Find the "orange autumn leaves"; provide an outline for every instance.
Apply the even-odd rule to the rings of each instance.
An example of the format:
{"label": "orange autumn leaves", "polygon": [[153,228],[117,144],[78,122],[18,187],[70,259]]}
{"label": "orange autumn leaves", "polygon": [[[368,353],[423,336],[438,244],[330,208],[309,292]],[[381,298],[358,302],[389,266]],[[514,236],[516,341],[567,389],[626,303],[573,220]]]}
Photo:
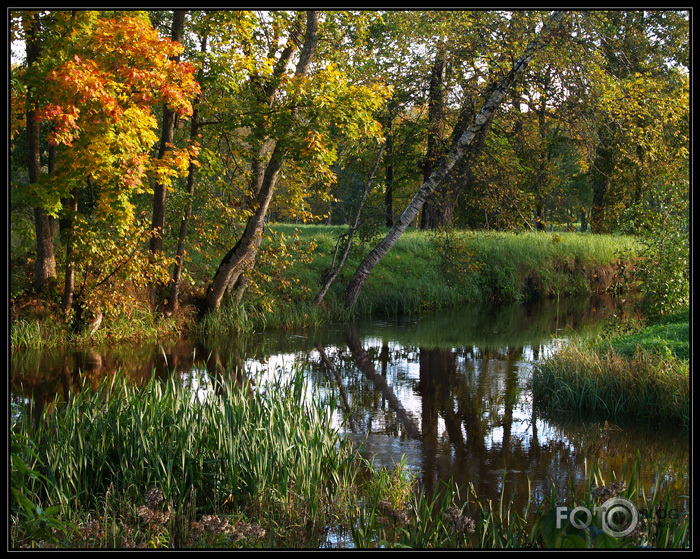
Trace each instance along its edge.
{"label": "orange autumn leaves", "polygon": [[191,156],[196,155],[196,145],[181,149],[173,148],[163,160],[152,158],[148,153],[156,141],[158,123],[152,107],[165,105],[182,117],[192,116],[191,100],[199,91],[199,85],[194,78],[195,68],[191,63],[178,61],[176,57],[184,50],[181,44],[159,36],[147,20],[139,17],[123,17],[118,19],[97,20],[91,33],[67,60],[50,71],[46,77],[46,104],[37,111],[37,119],[51,122],[50,142],[54,145],[62,145],[70,150],[70,157],[64,158],[65,164],[57,170],[66,178],[88,177],[103,185],[127,187],[138,191],[145,189],[144,180],[150,171],[160,179],[186,171]]}

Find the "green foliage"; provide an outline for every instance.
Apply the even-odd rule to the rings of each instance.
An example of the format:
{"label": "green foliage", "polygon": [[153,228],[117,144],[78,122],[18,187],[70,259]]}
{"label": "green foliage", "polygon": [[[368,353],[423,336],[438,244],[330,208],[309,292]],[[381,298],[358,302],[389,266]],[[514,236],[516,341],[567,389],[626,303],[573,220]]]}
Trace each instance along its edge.
{"label": "green foliage", "polygon": [[649,315],[661,315],[672,312],[688,305],[690,296],[689,195],[688,182],[681,182],[658,188],[649,194],[648,205],[632,207],[629,226],[636,228],[642,244],[641,257],[637,264],[636,275],[644,298],[643,305]]}
{"label": "green foliage", "polygon": [[446,229],[436,235],[436,240],[437,252],[440,262],[440,271],[446,279],[447,284],[451,287],[463,282],[471,274],[478,272],[484,266],[474,248],[474,237],[466,236],[451,235],[450,231]]}

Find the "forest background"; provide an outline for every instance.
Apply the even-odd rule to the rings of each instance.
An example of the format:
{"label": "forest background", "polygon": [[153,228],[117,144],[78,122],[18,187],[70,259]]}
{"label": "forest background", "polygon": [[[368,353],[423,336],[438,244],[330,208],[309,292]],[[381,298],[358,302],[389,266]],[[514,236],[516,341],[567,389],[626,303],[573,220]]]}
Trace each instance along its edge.
{"label": "forest background", "polygon": [[[689,10],[571,11],[267,11],[14,11],[8,12],[13,61],[10,71],[9,150],[10,305],[13,322],[35,317],[81,333],[104,318],[107,325],[139,315],[162,329],[194,323],[227,309],[256,308],[263,312],[287,303],[323,307],[324,290],[339,276],[332,299],[346,310],[354,308],[368,270],[362,252],[411,227],[436,234],[439,250],[458,248],[465,275],[477,267],[479,258],[455,241],[452,231],[575,231],[586,236],[634,235],[641,246],[631,263],[652,312],[665,313],[688,304],[690,215]],[[338,242],[315,279],[300,280],[299,267],[310,267],[320,241],[304,233],[304,223],[331,226]],[[362,261],[353,278],[338,273],[347,253]],[[455,252],[443,252],[444,259],[456,264]]]}

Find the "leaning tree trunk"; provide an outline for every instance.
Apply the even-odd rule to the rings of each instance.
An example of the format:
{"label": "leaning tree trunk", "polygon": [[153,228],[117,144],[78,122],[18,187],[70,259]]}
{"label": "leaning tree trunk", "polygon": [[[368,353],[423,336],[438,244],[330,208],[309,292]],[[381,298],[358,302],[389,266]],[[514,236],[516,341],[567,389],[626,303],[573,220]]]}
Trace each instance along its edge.
{"label": "leaning tree trunk", "polygon": [[509,72],[500,82],[475,118],[474,123],[470,125],[420,188],[390,231],[367,256],[358,267],[346,289],[344,305],[348,308],[355,305],[365,281],[372,270],[394,245],[402,234],[419,213],[427,198],[442,182],[466,150],[478,136],[481,129],[488,125],[492,116],[504,98],[506,93],[515,81],[524,71],[537,52],[551,40],[554,28],[558,26],[563,18],[564,12],[558,11],[552,15],[549,25],[544,27],[537,38],[531,42]]}
{"label": "leaning tree trunk", "polygon": [[[260,185],[254,185],[257,207],[248,222],[242,236],[237,243],[223,258],[207,291],[206,305],[208,311],[215,311],[219,308],[228,286],[235,285],[239,278],[246,270],[254,265],[258,250],[261,242],[265,217],[271,201],[277,181],[284,163],[284,152],[282,146],[277,142],[266,167]],[[305,36],[304,42],[295,71],[295,76],[304,76],[309,72],[318,39],[318,29],[319,11],[308,11]],[[292,111],[292,118],[296,119],[296,112]]]}

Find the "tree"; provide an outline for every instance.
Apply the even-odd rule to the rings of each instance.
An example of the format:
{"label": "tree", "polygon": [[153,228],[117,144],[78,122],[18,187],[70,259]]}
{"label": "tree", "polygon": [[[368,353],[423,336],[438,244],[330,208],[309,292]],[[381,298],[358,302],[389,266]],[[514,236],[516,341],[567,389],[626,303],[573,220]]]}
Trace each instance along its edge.
{"label": "tree", "polygon": [[[98,288],[104,289],[121,276],[137,283],[153,272],[154,268],[141,259],[140,243],[148,228],[135,214],[135,198],[150,191],[146,178],[150,173],[162,182],[186,170],[189,159],[189,150],[172,150],[164,159],[151,158],[150,150],[157,138],[154,132],[157,122],[152,112],[154,106],[165,104],[181,116],[191,115],[192,110],[189,100],[198,90],[191,64],[175,62],[172,57],[182,50],[180,45],[167,39],[161,39],[144,16],[117,14],[112,18],[99,18],[95,12],[82,12],[84,25],[73,30],[71,49],[56,58],[44,77],[43,104],[37,112],[37,120],[51,123],[50,144],[56,147],[55,167],[49,180],[34,181],[27,190],[27,198],[33,205],[65,220],[64,235],[67,247],[66,278],[63,301],[64,311],[69,312],[74,300],[76,268],[81,267],[82,280],[79,292],[82,307]],[[83,190],[93,201],[80,208],[78,202]],[[47,50],[46,57],[58,54]]]}
{"label": "tree", "polygon": [[[155,258],[158,252],[162,251],[165,221],[165,212],[167,189],[169,181],[167,177],[157,175],[153,189],[153,206],[152,229],[149,249]],[[161,137],[158,155],[158,159],[165,160],[167,155],[172,151],[176,112],[166,104],[162,111]],[[174,10],[171,31],[171,38],[173,42],[181,43],[184,31],[185,19],[187,10]],[[152,284],[149,288],[149,303],[154,311],[156,307],[156,286]],[[179,61],[179,54],[173,54],[172,61]]]}
{"label": "tree", "polygon": [[[379,127],[373,115],[383,101],[384,87],[380,84],[351,84],[345,69],[332,60],[324,65],[328,58],[319,59],[314,68],[315,54],[325,46],[319,41],[320,33],[331,33],[336,13],[329,13],[321,23],[319,13],[311,11],[304,15],[272,12],[272,30],[262,22],[267,44],[266,58],[253,58],[255,44],[243,45],[249,56],[248,79],[241,89],[241,95],[247,104],[240,130],[249,148],[249,192],[242,204],[250,210],[242,235],[221,261],[207,292],[206,308],[212,312],[218,309],[227,291],[240,293],[245,287],[245,272],[254,266],[262,238],[264,223],[284,166],[288,190],[317,182],[329,183],[336,179],[329,166],[336,160],[338,138],[355,138],[378,135]],[[292,73],[287,68],[295,54],[299,58]],[[300,16],[307,20],[302,34]]]}
{"label": "tree", "polygon": [[[36,237],[36,259],[34,285],[36,291],[40,292],[48,279],[56,277],[56,266],[54,252],[54,223],[53,216],[49,215],[44,208],[37,205],[34,209],[34,218]],[[41,178],[40,135],[39,124],[36,117],[39,102],[37,89],[33,87],[28,87],[26,97],[26,128],[28,144],[28,167],[30,183],[37,183]],[[30,77],[40,58],[42,48],[41,41],[41,23],[39,13],[35,12],[22,12],[21,17],[25,35],[27,71]]]}
{"label": "tree", "polygon": [[515,80],[523,73],[536,53],[549,43],[558,29],[564,16],[563,12],[555,12],[550,19],[549,25],[545,26],[536,39],[527,46],[524,53],[517,59],[508,73],[498,84],[474,120],[459,137],[448,153],[420,188],[399,219],[384,238],[363,260],[348,284],[345,294],[345,305],[350,308],[356,303],[363,285],[370,272],[388,252],[408,226],[418,214],[426,200],[441,183],[472,142],[478,137],[479,133],[489,122]]}
{"label": "tree", "polygon": [[[593,202],[591,210],[591,226],[593,233],[613,230],[623,209],[644,190],[644,183],[649,183],[646,172],[662,171],[654,157],[672,153],[674,161],[678,151],[678,143],[687,145],[687,136],[677,134],[687,122],[686,86],[688,62],[687,34],[688,30],[688,13],[683,11],[660,11],[633,10],[629,11],[583,12],[580,16],[580,43],[587,43],[589,55],[581,68],[588,84],[586,99],[585,134],[589,145],[590,175],[593,188]],[[674,129],[676,134],[668,134],[669,129]]]}
{"label": "tree", "polygon": [[[258,155],[254,162],[252,191],[256,199],[257,207],[248,222],[244,232],[238,242],[223,258],[207,291],[207,307],[211,310],[218,309],[227,288],[236,283],[247,266],[252,266],[259,247],[265,218],[284,160],[284,150],[282,145],[273,138],[258,138],[260,146]],[[304,77],[309,70],[318,39],[318,12],[309,11],[307,17],[304,42],[293,77]],[[280,80],[284,75],[285,68],[298,44],[299,36],[293,36],[283,52],[273,72],[274,79],[258,90],[257,94],[263,97],[269,108],[281,84]],[[269,161],[266,166],[264,162],[269,153]],[[292,109],[290,116],[295,116]]]}

